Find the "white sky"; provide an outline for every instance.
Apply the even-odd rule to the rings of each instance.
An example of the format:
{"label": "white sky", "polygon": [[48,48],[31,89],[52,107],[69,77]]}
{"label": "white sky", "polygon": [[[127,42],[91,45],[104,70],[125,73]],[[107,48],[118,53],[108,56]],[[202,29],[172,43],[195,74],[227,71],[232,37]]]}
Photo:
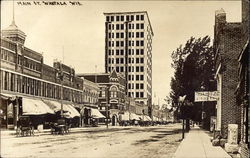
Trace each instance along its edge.
{"label": "white sky", "polygon": [[[38,52],[43,52],[45,64],[52,65],[54,59],[62,60],[64,46],[64,63],[75,68],[77,73],[98,72],[104,72],[104,56],[105,36],[104,26],[105,18],[103,12],[128,11],[148,11],[149,17],[154,31],[153,44],[153,99],[155,103],[164,103],[163,99],[169,94],[171,77],[174,71],[171,67],[171,54],[180,44],[184,44],[192,36],[199,38],[208,35],[213,38],[213,30],[215,11],[223,7],[227,14],[227,21],[232,22],[241,22],[241,1],[147,1],[81,1],[82,6],[54,6],[18,5],[15,0],[15,20],[18,27],[27,34],[25,45]],[[12,1],[3,0],[1,8],[1,30],[10,25],[12,20]],[[97,64],[97,70],[94,68]]]}

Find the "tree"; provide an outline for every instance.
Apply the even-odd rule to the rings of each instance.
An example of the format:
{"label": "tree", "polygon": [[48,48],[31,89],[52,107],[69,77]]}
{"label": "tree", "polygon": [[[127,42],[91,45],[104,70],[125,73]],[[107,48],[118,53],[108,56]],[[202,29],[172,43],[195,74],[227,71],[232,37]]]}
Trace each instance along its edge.
{"label": "tree", "polygon": [[[201,86],[204,86],[207,91],[211,86],[209,81],[213,79],[214,67],[214,53],[211,45],[210,44],[210,36],[204,36],[206,37],[196,39],[196,38],[192,37],[186,42],[185,46],[180,45],[176,50],[171,53],[172,61],[171,65],[175,70],[174,75],[171,79],[171,88],[170,97],[172,101],[172,106],[179,108],[178,100],[179,96],[183,96],[186,95],[186,102],[189,105],[194,105],[194,92],[200,90]],[[183,117],[189,119],[189,118],[193,119],[197,119],[196,116],[199,115],[199,108],[193,108],[193,106],[188,106],[190,107],[185,107],[185,112]]]}

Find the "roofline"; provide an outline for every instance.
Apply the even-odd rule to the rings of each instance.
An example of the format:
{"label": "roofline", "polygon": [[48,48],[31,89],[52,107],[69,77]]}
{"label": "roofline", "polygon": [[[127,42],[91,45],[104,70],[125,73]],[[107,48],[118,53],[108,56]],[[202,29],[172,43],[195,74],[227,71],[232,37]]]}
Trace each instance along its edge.
{"label": "roofline", "polygon": [[81,77],[88,76],[101,75],[105,76],[103,75],[109,75],[109,73],[79,73],[75,75]]}
{"label": "roofline", "polygon": [[102,14],[106,15],[119,14],[129,14],[142,13],[146,13],[149,23],[152,34],[154,37],[154,34],[150,20],[149,16],[147,11],[134,11],[132,12],[113,12],[105,13],[105,12]]}

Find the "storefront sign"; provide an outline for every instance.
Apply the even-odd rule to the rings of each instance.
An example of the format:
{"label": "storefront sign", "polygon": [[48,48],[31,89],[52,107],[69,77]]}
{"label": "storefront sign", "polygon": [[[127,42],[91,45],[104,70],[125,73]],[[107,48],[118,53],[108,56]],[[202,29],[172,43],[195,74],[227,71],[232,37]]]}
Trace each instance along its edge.
{"label": "storefront sign", "polygon": [[202,91],[200,92],[195,92],[195,102],[212,101],[217,101],[218,99],[218,92],[216,91]]}

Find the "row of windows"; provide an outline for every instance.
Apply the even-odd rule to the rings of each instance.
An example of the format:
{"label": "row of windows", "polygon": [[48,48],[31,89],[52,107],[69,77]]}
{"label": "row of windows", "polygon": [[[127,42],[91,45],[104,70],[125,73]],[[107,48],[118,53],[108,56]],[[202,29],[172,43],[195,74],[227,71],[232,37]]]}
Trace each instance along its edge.
{"label": "row of windows", "polygon": [[[136,81],[140,81],[139,80],[143,81],[144,79],[144,75],[136,75]],[[128,75],[128,79],[129,81],[134,80],[134,75]]]}
{"label": "row of windows", "polygon": [[[61,99],[61,86],[45,82],[31,78],[11,73],[3,71],[1,71],[2,75],[1,76],[1,80],[2,90],[12,91],[15,92],[27,94],[36,96],[49,97],[47,98]],[[87,99],[90,100],[89,97],[93,97],[92,102],[94,99],[97,103],[98,98],[97,94],[93,95],[93,94],[89,95],[89,94],[77,91],[64,87],[63,90],[63,99],[66,100],[72,101],[78,103],[87,102],[86,98]]]}
{"label": "row of windows", "polygon": [[137,95],[134,96],[134,92],[128,92],[128,96],[130,97],[143,98],[144,97],[144,93],[142,92],[136,92],[135,94]]}
{"label": "row of windows", "polygon": [[[124,58],[116,58],[115,62],[116,60],[116,64],[124,64],[125,62],[124,63]],[[136,61],[135,63],[138,64],[143,64],[144,62],[144,58],[136,58],[135,62]],[[114,58],[108,58],[108,64],[114,64]],[[133,64],[134,62],[134,58],[128,58],[128,63],[131,64],[132,63]]]}
{"label": "row of windows", "polygon": [[[140,72],[144,72],[144,67],[143,66],[139,66],[133,67],[134,66],[129,66],[128,68],[128,72]],[[135,71],[134,70],[135,67]]]}
{"label": "row of windows", "polygon": [[[115,46],[120,47],[124,47],[124,41],[109,41],[108,44],[109,47],[114,47]],[[129,40],[128,42],[128,46],[134,46],[134,45],[134,41],[136,45],[135,46],[144,46],[144,41],[142,40],[138,41],[140,40],[133,41]]]}
{"label": "row of windows", "polygon": [[[124,33],[123,32],[119,33],[120,32],[115,33],[116,36],[114,37],[114,33],[110,33],[112,32],[108,33],[108,37],[110,38],[124,38]],[[135,32],[136,36],[136,38],[144,38],[144,32]],[[128,32],[128,37],[130,38],[134,38],[134,32]]]}
{"label": "row of windows", "polygon": [[[144,89],[144,84],[142,83],[138,84],[140,83],[136,83],[135,86],[135,87],[137,90],[140,89]],[[134,84],[133,83],[129,83],[128,85],[128,89],[134,89]]]}
{"label": "row of windows", "polygon": [[[114,50],[112,49],[113,50],[109,49],[108,51],[108,55],[124,55],[124,49],[116,49],[116,54],[114,54]],[[136,51],[136,55],[144,55],[144,49],[135,49]],[[128,49],[128,55],[134,55],[134,49]]]}
{"label": "row of windows", "polygon": [[[115,24],[109,24],[108,27],[109,30],[124,30],[125,28],[125,24],[119,24],[113,25]],[[135,27],[138,31],[138,29],[144,29],[144,23],[139,23],[133,24],[129,23],[128,25],[128,29],[133,30]]]}
{"label": "row of windows", "polygon": [[[108,22],[112,22],[117,21],[117,22],[121,21],[125,21],[125,16],[123,15],[119,16],[121,15],[116,15],[118,16],[106,16],[106,21]],[[135,18],[137,22],[138,21],[140,20],[143,21],[144,19],[144,15],[126,15],[126,21],[134,21]]]}

